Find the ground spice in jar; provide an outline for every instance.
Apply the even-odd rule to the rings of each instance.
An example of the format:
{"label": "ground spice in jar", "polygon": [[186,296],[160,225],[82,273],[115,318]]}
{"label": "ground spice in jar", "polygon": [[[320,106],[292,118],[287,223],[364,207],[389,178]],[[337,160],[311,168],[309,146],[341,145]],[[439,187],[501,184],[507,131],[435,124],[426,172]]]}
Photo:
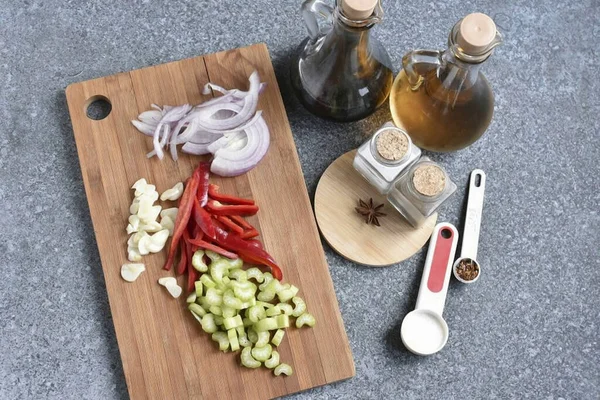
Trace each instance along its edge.
{"label": "ground spice in jar", "polygon": [[443,192],[446,184],[446,179],[444,171],[437,166],[424,164],[426,165],[419,166],[414,172],[413,177],[413,184],[415,189],[423,195],[431,197],[436,196]]}
{"label": "ground spice in jar", "polygon": [[479,267],[473,260],[469,259],[464,259],[459,262],[456,268],[456,272],[459,277],[466,281],[470,281],[475,279],[479,274]]}
{"label": "ground spice in jar", "polygon": [[376,149],[380,156],[385,159],[391,161],[397,161],[403,158],[407,154],[409,144],[406,135],[396,130],[388,129],[378,135],[376,141]]}

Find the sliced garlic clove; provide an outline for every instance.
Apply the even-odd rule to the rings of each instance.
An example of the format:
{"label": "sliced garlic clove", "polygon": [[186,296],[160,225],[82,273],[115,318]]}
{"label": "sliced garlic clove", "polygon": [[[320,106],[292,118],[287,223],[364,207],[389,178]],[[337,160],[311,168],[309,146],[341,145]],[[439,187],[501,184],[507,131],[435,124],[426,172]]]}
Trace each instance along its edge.
{"label": "sliced garlic clove", "polygon": [[140,221],[147,221],[150,216],[152,215],[153,211],[153,202],[151,199],[144,196],[140,201],[139,204],[139,208],[137,214],[138,218],[139,216]]}
{"label": "sliced garlic clove", "polygon": [[131,234],[136,232],[139,230],[130,224],[128,224],[126,228],[126,230],[127,234]]}
{"label": "sliced garlic clove", "polygon": [[169,232],[169,236],[171,236],[173,235],[174,225],[174,221],[167,215],[166,215],[162,217],[160,223],[163,229],[167,229]]}
{"label": "sliced garlic clove", "polygon": [[147,184],[147,183],[146,179],[142,178],[141,178],[133,184],[132,189],[136,189],[136,190],[141,187],[145,187]]}
{"label": "sliced garlic clove", "polygon": [[132,262],[137,262],[141,261],[142,258],[140,254],[137,250],[138,249],[128,249],[128,260]]}
{"label": "sliced garlic clove", "polygon": [[133,238],[132,244],[137,247],[139,244],[139,242],[143,237],[148,236],[149,236],[145,231],[141,231],[136,233],[132,236]]}
{"label": "sliced garlic clove", "polygon": [[156,221],[152,221],[152,222],[145,223],[141,225],[139,229],[150,233],[158,232],[164,229],[161,224]]}
{"label": "sliced garlic clove", "polygon": [[175,285],[171,285],[165,286],[167,290],[168,290],[172,297],[177,298],[182,294],[182,288],[176,284]]}
{"label": "sliced garlic clove", "polygon": [[158,283],[163,286],[172,285],[177,285],[177,282],[175,278],[173,277],[162,277],[164,278],[159,278]]}
{"label": "sliced garlic clove", "polygon": [[169,236],[169,229],[163,229],[150,237],[150,243],[148,246],[148,250],[153,253],[157,253],[161,251],[165,246],[167,240]]}
{"label": "sliced garlic clove", "polygon": [[131,224],[134,228],[138,228],[140,223],[139,217],[136,215],[130,215],[128,219],[129,224]]}
{"label": "sliced garlic clove", "polygon": [[145,255],[149,254],[150,251],[149,248],[151,245],[151,239],[150,235],[145,235],[147,236],[142,237],[138,243],[138,248],[139,252],[142,256]]}
{"label": "sliced garlic clove", "polygon": [[172,188],[165,191],[160,197],[161,201],[164,201],[169,200],[174,201],[180,198],[181,195],[183,194],[184,186],[182,182],[179,182]]}
{"label": "sliced garlic clove", "polygon": [[168,216],[172,221],[176,221],[178,210],[178,208],[176,207],[172,207],[174,208],[163,209],[160,214],[161,218],[162,217]]}
{"label": "sliced garlic clove", "polygon": [[144,264],[136,263],[131,264],[126,264],[122,265],[121,270],[121,275],[123,279],[129,282],[134,282],[138,278],[141,273],[145,271],[145,267]]}
{"label": "sliced garlic clove", "polygon": [[130,214],[137,214],[139,210],[139,202],[136,202],[131,204],[129,210]]}

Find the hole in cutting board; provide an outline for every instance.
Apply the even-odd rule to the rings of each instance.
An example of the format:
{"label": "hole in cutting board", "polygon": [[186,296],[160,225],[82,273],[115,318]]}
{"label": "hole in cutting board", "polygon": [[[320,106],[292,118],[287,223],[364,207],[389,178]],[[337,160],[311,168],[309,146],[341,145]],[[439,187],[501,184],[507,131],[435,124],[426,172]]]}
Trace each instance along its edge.
{"label": "hole in cutting board", "polygon": [[86,116],[93,120],[102,120],[106,118],[110,113],[112,109],[111,102],[104,96],[99,95],[93,96],[87,100],[85,108]]}

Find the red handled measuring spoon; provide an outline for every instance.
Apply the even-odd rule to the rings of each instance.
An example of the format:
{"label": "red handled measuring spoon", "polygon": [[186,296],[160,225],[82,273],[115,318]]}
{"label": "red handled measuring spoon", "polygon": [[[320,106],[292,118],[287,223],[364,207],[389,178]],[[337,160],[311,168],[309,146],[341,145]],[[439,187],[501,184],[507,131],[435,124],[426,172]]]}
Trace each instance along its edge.
{"label": "red handled measuring spoon", "polygon": [[448,338],[448,327],[442,316],[446,298],[450,276],[458,239],[458,231],[451,223],[440,223],[435,227],[431,237],[415,309],[405,316],[401,328],[401,340],[408,350],[418,355],[430,355],[436,353],[444,347]]}

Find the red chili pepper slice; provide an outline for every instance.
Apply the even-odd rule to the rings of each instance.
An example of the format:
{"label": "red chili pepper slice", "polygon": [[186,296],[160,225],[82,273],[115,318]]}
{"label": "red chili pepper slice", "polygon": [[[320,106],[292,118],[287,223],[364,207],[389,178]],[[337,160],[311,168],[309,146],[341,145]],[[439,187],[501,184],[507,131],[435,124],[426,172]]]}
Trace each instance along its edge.
{"label": "red chili pepper slice", "polygon": [[197,225],[203,233],[211,239],[215,239],[216,237],[215,227],[210,214],[202,207],[197,199],[195,199],[193,208],[194,218]]}
{"label": "red chili pepper slice", "polygon": [[187,228],[192,211],[193,205],[193,201],[195,198],[202,170],[206,168],[210,169],[210,164],[206,163],[200,163],[199,167],[195,170],[184,191],[179,203],[179,208],[176,219],[173,234],[167,259],[163,268],[166,270],[170,270],[172,266],[180,240],[184,232]]}
{"label": "red chili pepper slice", "polygon": [[280,281],[282,277],[282,273],[280,268],[268,253],[236,235],[227,232],[219,227],[216,227],[217,238],[216,240],[217,244],[231,251],[235,251],[242,260],[250,263],[269,266],[273,276]]}
{"label": "red chili pepper slice", "polygon": [[245,229],[243,230],[251,230],[256,229],[242,217],[237,215],[232,215],[234,216],[230,216],[229,218],[239,225]]}
{"label": "red chili pepper slice", "polygon": [[260,249],[263,249],[263,245],[262,244],[259,240],[255,239],[247,239],[246,242],[247,242],[251,245]]}
{"label": "red chili pepper slice", "polygon": [[217,201],[210,199],[206,206],[207,211],[214,215],[221,216],[231,216],[235,215],[242,216],[246,216],[255,215],[259,210],[258,206],[254,205],[224,205]]}
{"label": "red chili pepper slice", "polygon": [[225,216],[218,216],[215,218],[230,230],[243,236],[244,232],[244,229],[231,220],[229,217]]}
{"label": "red chili pepper slice", "polygon": [[239,236],[243,239],[250,239],[259,236],[259,232],[255,229],[250,229],[252,230],[245,231]]}
{"label": "red chili pepper slice", "polygon": [[187,266],[188,272],[187,288],[188,292],[193,292],[195,289],[195,283],[198,278],[198,272],[192,265],[190,261]]}
{"label": "red chili pepper slice", "polygon": [[203,168],[201,172],[200,181],[197,191],[196,197],[202,208],[207,204],[208,199],[209,183],[210,167],[210,163],[207,162],[208,168]]}
{"label": "red chili pepper slice", "polygon": [[180,241],[180,259],[176,269],[176,275],[180,275],[184,274],[187,268],[188,256],[187,251],[187,247],[185,241],[187,231],[185,231],[183,236],[184,240]]}
{"label": "red chili pepper slice", "polygon": [[239,258],[237,254],[226,250],[218,246],[200,239],[190,239],[189,243],[197,246],[203,249],[212,251],[223,256],[231,259],[235,259]]}
{"label": "red chili pepper slice", "polygon": [[246,199],[224,194],[219,193],[219,186],[211,183],[208,187],[208,196],[213,199],[223,203],[242,205],[253,205],[256,203],[251,199]]}

